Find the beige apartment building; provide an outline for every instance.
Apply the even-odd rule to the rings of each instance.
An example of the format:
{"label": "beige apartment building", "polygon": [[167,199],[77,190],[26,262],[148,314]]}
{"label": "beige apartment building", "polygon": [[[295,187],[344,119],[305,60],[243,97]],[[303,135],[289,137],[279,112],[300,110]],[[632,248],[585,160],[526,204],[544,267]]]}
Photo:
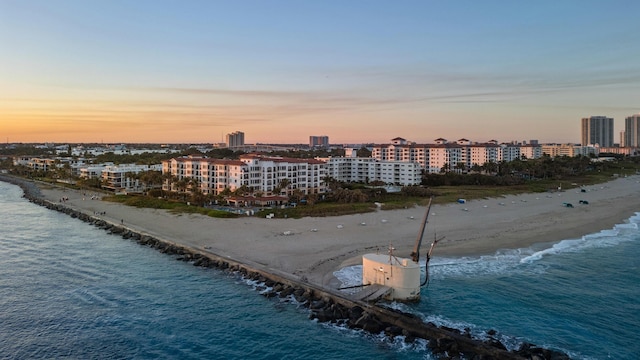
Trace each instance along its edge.
{"label": "beige apartment building", "polygon": [[599,154],[600,148],[596,146],[584,146],[568,143],[570,144],[547,144],[541,145],[543,153],[551,157],[555,157],[564,156],[573,157],[582,155],[584,156],[588,156],[592,154],[597,156]]}
{"label": "beige apartment building", "polygon": [[[135,177],[133,175],[148,171],[160,171],[161,169],[160,164],[152,165],[124,164],[118,165],[108,165],[100,169],[100,175],[102,182],[102,188],[110,190],[117,193],[124,192],[142,192],[148,190],[148,187]],[[91,175],[91,171],[84,174],[87,175]]]}
{"label": "beige apartment building", "polygon": [[[288,195],[298,189],[304,194],[321,194],[327,191],[323,180],[326,176],[326,165],[323,161],[312,159],[300,159],[264,156],[253,154],[242,155],[238,160],[217,159],[207,158],[200,156],[189,156],[170,159],[162,161],[162,173],[171,175],[178,179],[194,179],[203,193],[216,195],[227,189],[234,191],[243,186],[248,187],[267,196],[276,195]],[[169,191],[177,191],[176,182],[167,181],[163,185],[163,189]]]}
{"label": "beige apartment building", "polygon": [[590,146],[582,146],[574,144],[548,144],[544,145],[532,144],[509,143],[499,144],[494,140],[483,143],[476,143],[463,138],[454,142],[450,142],[442,138],[435,139],[433,144],[421,144],[411,143],[402,138],[395,138],[388,144],[376,145],[372,151],[372,158],[381,161],[401,161],[418,163],[427,173],[439,173],[443,170],[461,172],[473,169],[476,166],[481,166],[491,162],[498,163],[504,161],[513,161],[517,159],[536,159],[541,157],[545,154],[551,157],[563,156],[598,155],[599,151],[598,147]]}
{"label": "beige apartment building", "polygon": [[433,144],[422,144],[410,143],[401,138],[394,138],[390,144],[383,144],[374,146],[372,150],[372,158],[381,161],[391,161],[414,162],[418,164],[429,173],[439,173],[444,169],[448,169],[452,171],[463,171],[471,169],[475,165],[483,165],[488,162],[498,162],[502,160],[504,148],[493,141],[486,143],[473,143],[467,139],[460,139],[454,142],[449,142],[445,139],[441,138],[436,139]]}
{"label": "beige apartment building", "polygon": [[334,179],[343,182],[349,182],[368,183],[375,180],[383,182],[387,184],[405,186],[419,185],[422,180],[422,170],[418,162],[389,161],[379,161],[375,159],[351,156],[339,157],[320,158],[327,163],[327,174]]}

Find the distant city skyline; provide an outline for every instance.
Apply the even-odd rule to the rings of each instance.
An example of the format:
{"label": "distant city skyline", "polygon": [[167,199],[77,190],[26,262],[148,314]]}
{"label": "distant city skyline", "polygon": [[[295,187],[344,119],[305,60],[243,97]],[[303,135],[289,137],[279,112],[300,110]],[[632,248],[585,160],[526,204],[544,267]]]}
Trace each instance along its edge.
{"label": "distant city skyline", "polygon": [[0,138],[2,142],[137,143],[224,143],[223,136],[239,129],[246,133],[246,143],[306,143],[312,134],[328,135],[332,143],[384,143],[397,136],[420,143],[431,143],[435,138],[509,141],[535,139],[545,143],[581,143],[581,119],[596,116],[613,117],[615,138],[625,129],[625,119],[640,112],[640,44],[639,1],[539,1],[535,2],[475,1],[440,2],[416,1],[319,2],[281,1],[135,1],[27,0],[0,2]]}

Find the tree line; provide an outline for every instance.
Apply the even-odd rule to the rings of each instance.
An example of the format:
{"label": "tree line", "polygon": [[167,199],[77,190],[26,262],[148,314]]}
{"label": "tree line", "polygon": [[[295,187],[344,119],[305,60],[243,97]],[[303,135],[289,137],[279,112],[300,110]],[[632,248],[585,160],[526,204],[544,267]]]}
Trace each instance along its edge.
{"label": "tree line", "polygon": [[[439,174],[423,173],[420,186],[403,186],[400,195],[410,197],[427,197],[434,194],[433,189],[442,186],[515,186],[538,181],[559,180],[568,180],[599,173],[608,174],[618,173],[623,175],[636,173],[640,163],[640,157],[619,157],[610,161],[596,161],[592,158],[584,156],[571,157],[565,156],[552,158],[546,155],[537,159],[518,159],[508,162],[489,162],[467,168],[462,163],[444,167]],[[239,196],[264,196],[263,192],[247,186],[243,186],[233,191],[227,188],[218,195],[206,195],[202,193],[200,185],[196,179],[180,178],[156,171],[126,174],[129,178],[137,180],[146,188],[149,196],[190,202],[194,204],[202,205],[217,201],[224,202],[225,197],[232,195]],[[327,176],[323,180],[329,190],[326,194],[305,194],[298,189],[291,189],[287,179],[282,180],[272,192],[276,194],[285,193],[291,203],[303,203],[312,205],[318,202],[332,202],[342,204],[383,201],[389,197],[386,190],[380,186],[385,184],[379,181],[372,181],[362,184],[341,182]],[[226,149],[216,149],[203,153],[194,147],[186,147],[178,153],[154,153],[150,152],[136,155],[107,153],[96,157],[94,163],[111,162],[117,164],[129,163],[144,164],[156,164],[164,160],[178,156],[201,155],[213,158],[236,158],[244,153]],[[0,167],[20,176],[59,179],[69,179],[73,177],[69,164],[62,164],[55,166],[48,172],[34,170],[22,165],[14,166],[9,157],[0,162]],[[281,152],[280,156],[322,157],[335,154],[330,150],[320,150],[305,152]],[[42,149],[35,150],[32,146],[23,149],[13,148],[8,155],[42,155],[51,154]],[[78,186],[101,188],[101,179],[76,179]],[[174,192],[162,191],[162,184],[167,184]],[[358,152],[365,152],[365,147]],[[4,153],[9,149],[2,149]]]}

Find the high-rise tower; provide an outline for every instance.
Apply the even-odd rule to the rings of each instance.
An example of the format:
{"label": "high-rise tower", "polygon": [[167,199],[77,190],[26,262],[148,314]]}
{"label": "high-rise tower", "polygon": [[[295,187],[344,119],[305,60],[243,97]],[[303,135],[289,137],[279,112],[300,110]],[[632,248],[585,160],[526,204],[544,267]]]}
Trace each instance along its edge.
{"label": "high-rise tower", "polygon": [[226,135],[226,140],[227,146],[231,148],[236,147],[243,146],[244,144],[244,133],[239,131],[237,131]]}
{"label": "high-rise tower", "polygon": [[329,146],[329,140],[328,136],[310,136],[309,140],[309,144],[310,148],[328,148]]}
{"label": "high-rise tower", "polygon": [[624,133],[625,139],[625,143],[624,141],[626,147],[640,147],[640,114],[636,114],[628,117],[625,120],[625,129]]}
{"label": "high-rise tower", "polygon": [[612,147],[614,143],[614,119],[603,116],[590,116],[592,117],[582,119],[581,134],[581,146],[598,145],[601,147]]}

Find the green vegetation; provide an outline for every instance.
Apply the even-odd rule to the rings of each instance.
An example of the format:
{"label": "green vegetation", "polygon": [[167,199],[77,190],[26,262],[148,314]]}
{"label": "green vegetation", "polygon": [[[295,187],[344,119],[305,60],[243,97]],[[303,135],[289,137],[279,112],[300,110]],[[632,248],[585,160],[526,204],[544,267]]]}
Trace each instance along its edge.
{"label": "green vegetation", "polygon": [[230,212],[210,209],[198,206],[189,205],[183,202],[171,201],[146,196],[128,195],[115,195],[111,196],[102,197],[102,200],[107,201],[117,202],[128,206],[132,206],[142,208],[148,208],[169,210],[174,213],[196,213],[218,218],[235,218],[239,215]]}
{"label": "green vegetation", "polygon": [[229,149],[213,149],[205,154],[193,147],[189,147],[178,152],[170,152],[166,153],[150,152],[135,155],[127,154],[117,155],[112,152],[110,152],[97,156],[94,161],[96,163],[102,163],[111,162],[115,164],[130,164],[132,163],[146,165],[158,164],[165,160],[181,156],[196,155],[206,156],[212,158],[231,158],[236,159],[240,154],[242,154]]}
{"label": "green vegetation", "polygon": [[156,153],[148,152],[134,155],[128,154],[117,155],[111,151],[104,154],[96,156],[93,162],[98,164],[103,163],[113,163],[117,165],[122,164],[135,164],[146,165],[159,164],[164,160],[179,156],[179,154],[173,153]]}
{"label": "green vegetation", "polygon": [[40,147],[36,147],[32,145],[21,144],[17,144],[17,145],[10,147],[7,146],[0,149],[0,155],[33,156],[41,156],[46,157],[55,155],[55,149],[49,148]]}
{"label": "green vegetation", "polygon": [[275,217],[280,218],[320,217],[346,215],[371,212],[375,211],[376,207],[373,203],[359,203],[341,204],[325,202],[326,203],[317,203],[313,205],[298,205],[295,207],[264,209],[257,213],[257,216],[264,217],[269,214],[273,213]]}

